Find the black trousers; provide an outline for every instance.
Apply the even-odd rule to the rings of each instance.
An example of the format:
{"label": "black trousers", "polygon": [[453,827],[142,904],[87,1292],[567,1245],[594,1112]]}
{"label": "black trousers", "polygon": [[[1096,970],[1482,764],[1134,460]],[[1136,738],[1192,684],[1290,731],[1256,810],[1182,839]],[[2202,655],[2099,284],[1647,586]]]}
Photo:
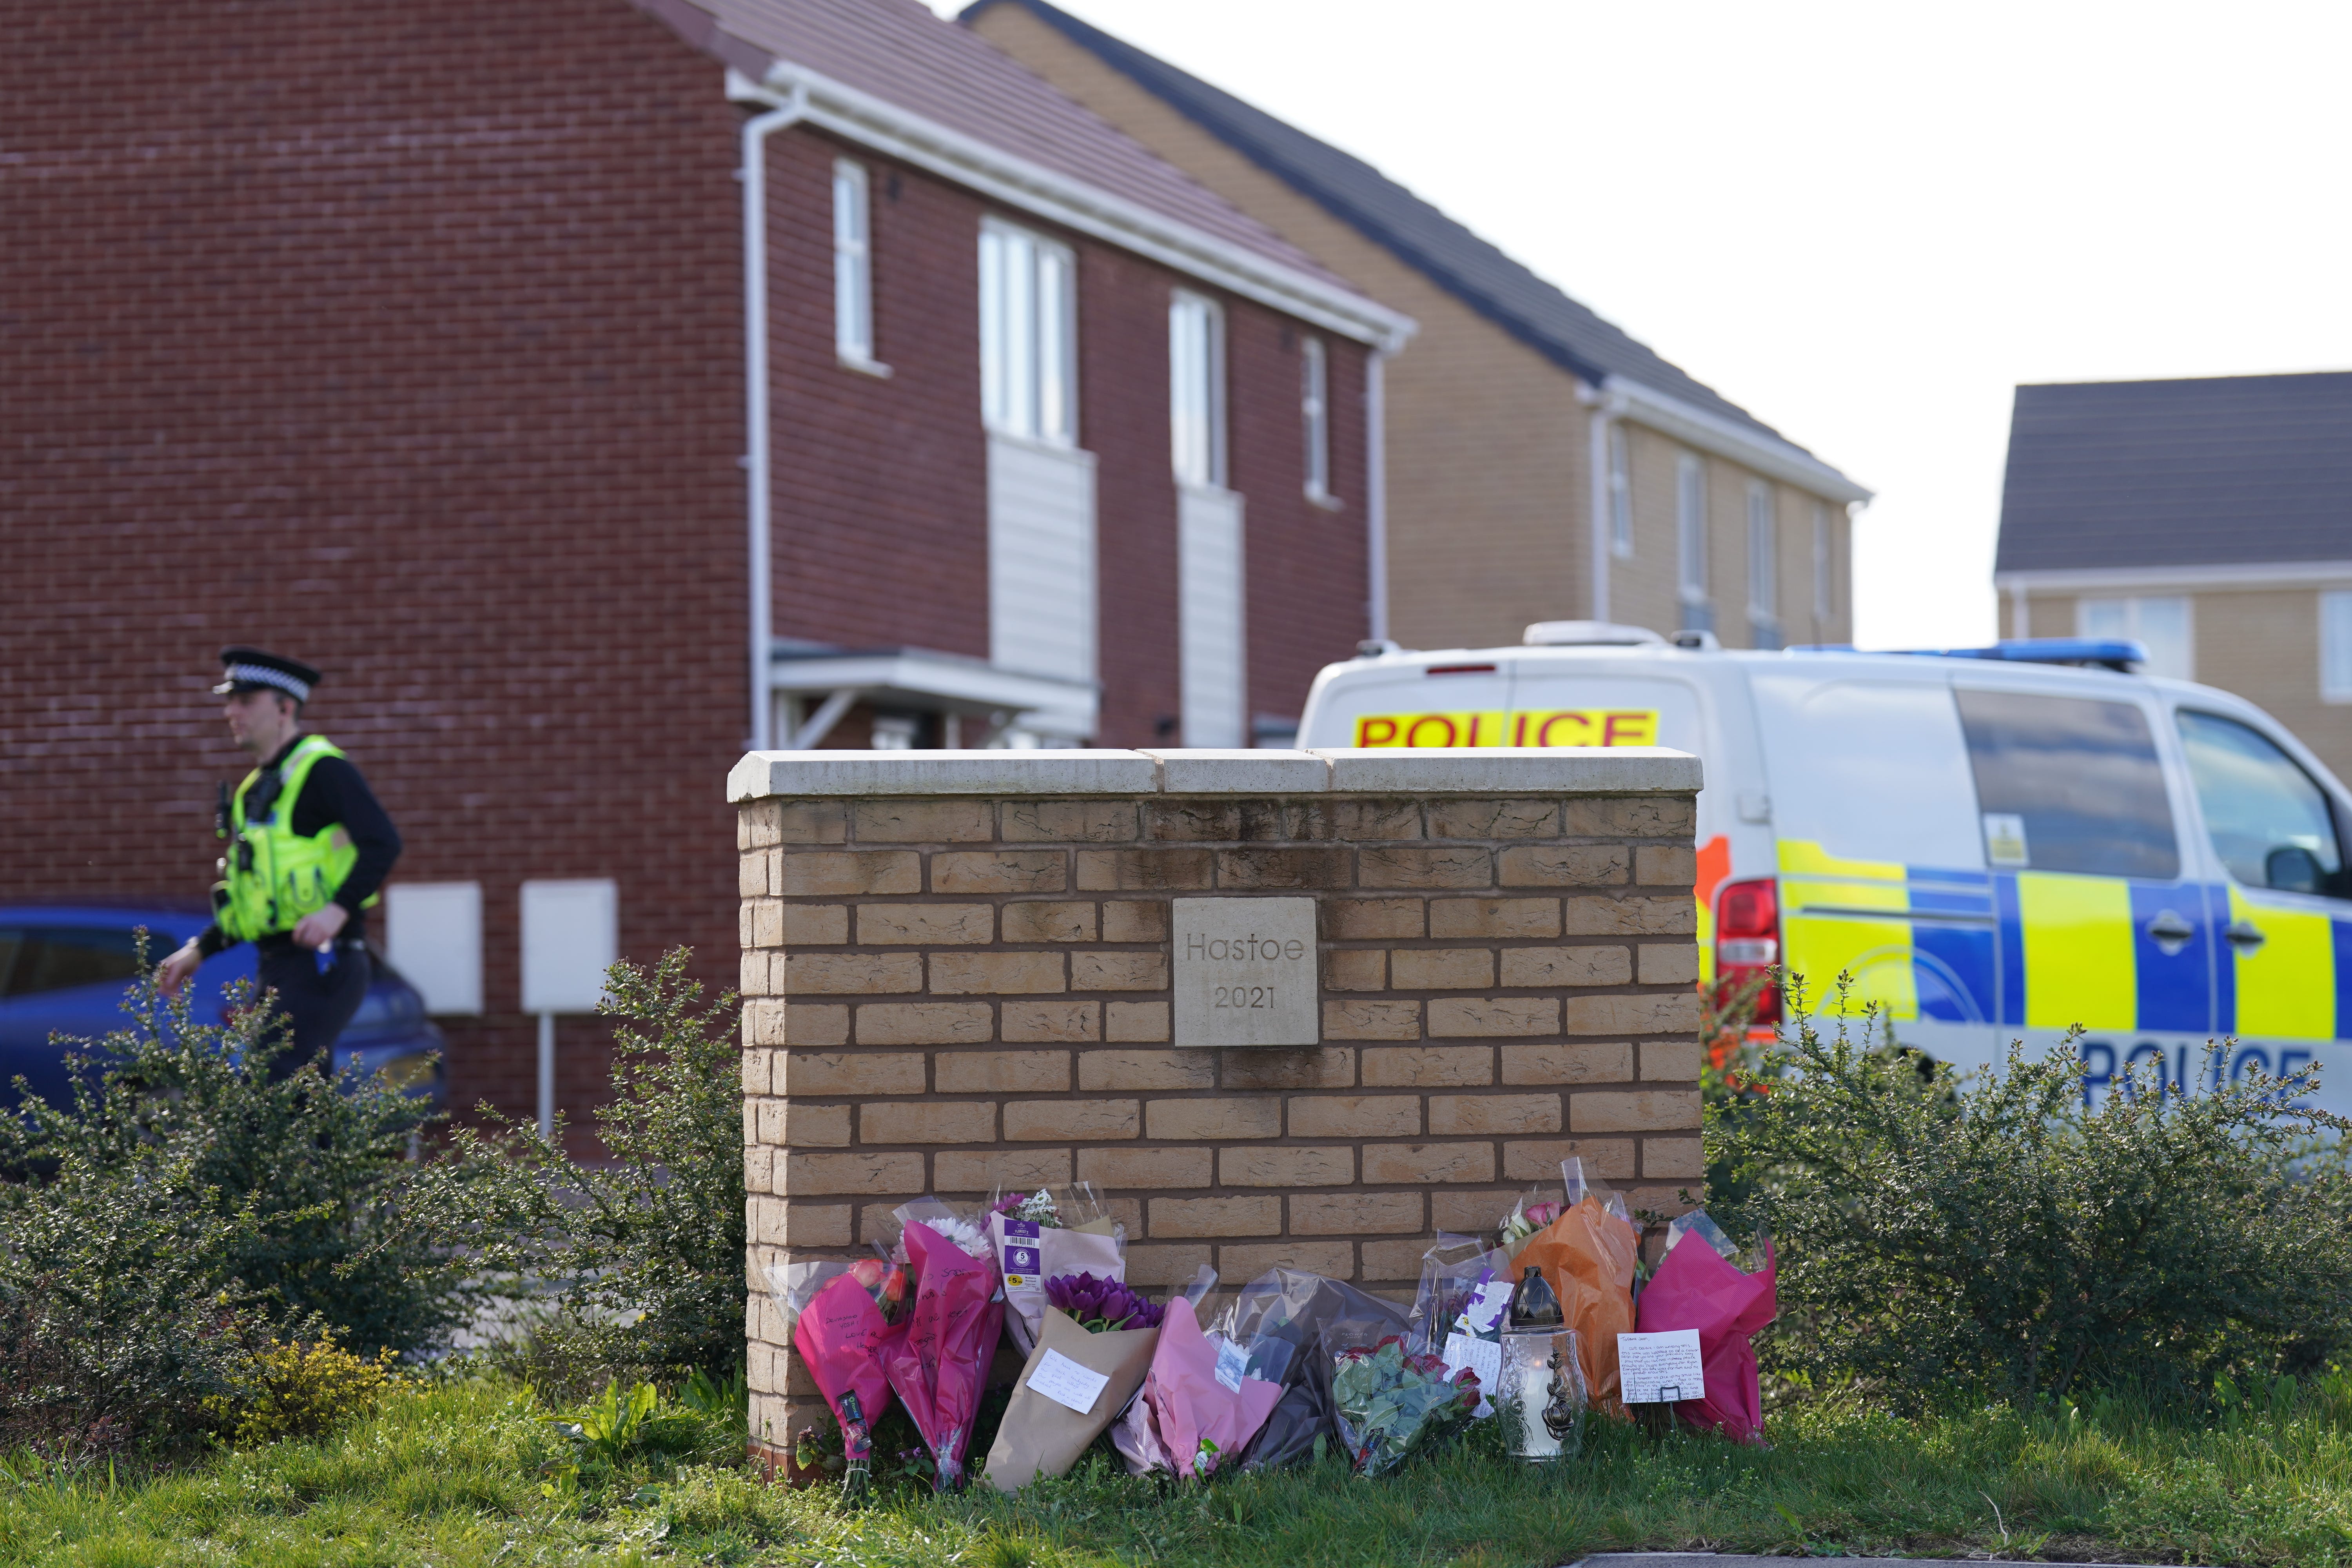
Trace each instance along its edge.
{"label": "black trousers", "polygon": [[258,950],[258,978],[261,988],[277,992],[273,1011],[286,1017],[282,1027],[290,1045],[271,1060],[271,1078],[283,1079],[331,1049],[364,999],[372,981],[372,963],[364,945],[338,942],[332,950],[332,963],[321,973],[317,951],[287,944],[266,944]]}

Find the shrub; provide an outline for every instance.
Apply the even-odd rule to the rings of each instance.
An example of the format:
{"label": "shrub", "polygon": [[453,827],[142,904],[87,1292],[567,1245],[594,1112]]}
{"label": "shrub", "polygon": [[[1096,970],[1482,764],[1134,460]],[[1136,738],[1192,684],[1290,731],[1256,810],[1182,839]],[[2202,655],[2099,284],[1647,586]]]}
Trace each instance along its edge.
{"label": "shrub", "polygon": [[404,1205],[416,1171],[405,1159],[410,1136],[432,1113],[376,1080],[335,1087],[314,1062],[273,1082],[268,1064],[284,1047],[265,1037],[270,1018],[248,984],[236,988],[222,1025],[195,1025],[186,999],[163,1002],[148,978],[124,1002],[129,1026],[77,1057],[73,1104],[59,1108],[34,1099],[0,1123],[0,1166],[24,1178],[0,1186],[0,1311],[16,1331],[0,1353],[19,1371],[0,1394],[0,1423],[63,1438],[74,1409],[51,1398],[60,1378],[79,1380],[112,1440],[179,1436],[200,1423],[205,1402],[228,1394],[236,1366],[273,1331],[311,1340],[327,1331],[367,1352],[422,1350],[444,1342],[464,1310],[446,1252]]}
{"label": "shrub", "polygon": [[482,1267],[543,1286],[552,1313],[538,1332],[551,1343],[530,1370],[576,1392],[585,1381],[645,1373],[673,1382],[698,1369],[724,1380],[742,1356],[746,1249],[740,1055],[736,998],[731,992],[701,1007],[702,986],[685,978],[691,950],[673,949],[650,971],[625,962],[614,965],[600,1012],[616,1020],[612,1101],[595,1114],[595,1128],[612,1159],[602,1167],[575,1164],[530,1126],[482,1106],[489,1131],[459,1130],[453,1158],[434,1171],[437,1208],[467,1239]]}
{"label": "shrub", "polygon": [[236,1369],[232,1392],[206,1402],[239,1445],[253,1446],[292,1437],[320,1437],[373,1411],[393,1384],[392,1352],[387,1346],[373,1359],[362,1358],[323,1340],[307,1342],[272,1341]]}
{"label": "shrub", "polygon": [[1782,1368],[1822,1380],[1856,1379],[1915,1407],[1959,1393],[2012,1396],[2157,1380],[2205,1388],[2218,1373],[2244,1377],[2313,1368],[2352,1342],[2352,1190],[2342,1160],[2297,1159],[2314,1138],[2338,1138],[2352,1123],[2290,1103],[2316,1086],[2311,1073],[2280,1083],[2262,1079],[2183,1097],[2145,1073],[2088,1108],[2073,1040],[2038,1058],[2014,1047],[2004,1070],[1968,1080],[1899,1052],[1863,1050],[1841,1028],[1828,1042],[1801,1017],[1767,1091],[1720,1103],[1708,1113],[1709,1152],[1733,1177],[1717,1215],[1742,1230],[1768,1228],[1779,1243],[1780,1302],[1802,1331],[1769,1336],[1769,1353]]}
{"label": "shrub", "polygon": [[58,1155],[47,1180],[0,1190],[7,1244],[0,1249],[0,1446],[98,1452],[189,1436],[209,1425],[205,1401],[231,1393],[235,1368],[261,1334],[257,1314],[239,1287],[224,1281],[221,1259],[251,1239],[251,1215],[223,1213],[219,1194],[197,1181],[191,1150],[157,1144],[128,1161],[101,1167],[79,1152]]}

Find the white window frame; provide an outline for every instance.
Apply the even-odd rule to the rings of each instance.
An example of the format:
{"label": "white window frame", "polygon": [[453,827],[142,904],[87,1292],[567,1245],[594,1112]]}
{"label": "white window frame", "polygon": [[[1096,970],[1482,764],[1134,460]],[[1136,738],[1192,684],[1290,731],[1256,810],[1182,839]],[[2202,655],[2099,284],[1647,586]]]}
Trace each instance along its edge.
{"label": "white window frame", "polygon": [[1826,505],[1816,502],[1812,510],[1812,556],[1814,619],[1825,625],[1835,617],[1833,543],[1829,510]]}
{"label": "white window frame", "polygon": [[1169,314],[1170,351],[1170,424],[1171,467],[1178,483],[1203,489],[1224,489],[1227,483],[1226,462],[1223,317],[1219,302],[1192,290],[1176,289],[1171,294]]}
{"label": "white window frame", "polygon": [[1612,553],[1618,559],[1632,559],[1634,554],[1634,540],[1631,500],[1629,434],[1622,421],[1612,421],[1608,433],[1608,479]]}
{"label": "white window frame", "polygon": [[2320,696],[2327,703],[2352,703],[2352,590],[2330,590],[2318,593],[2318,637]]}
{"label": "white window frame", "polygon": [[836,159],[833,168],[835,319],[837,360],[846,368],[887,376],[890,369],[876,358],[871,263],[870,180],[866,166],[851,159]]}
{"label": "white window frame", "polygon": [[1693,453],[1680,452],[1676,460],[1677,587],[1679,602],[1687,606],[1702,606],[1709,603],[1707,563],[1708,543],[1706,476],[1703,461]]}
{"label": "white window frame", "polygon": [[1748,612],[1750,621],[1779,628],[1778,599],[1779,595],[1777,498],[1770,484],[1759,479],[1750,479],[1747,490],[1747,584]]}
{"label": "white window frame", "polygon": [[1323,339],[1310,335],[1302,340],[1301,418],[1304,447],[1304,489],[1308,500],[1327,506],[1337,500],[1330,488],[1330,437],[1328,350]]}
{"label": "white window frame", "polygon": [[987,217],[980,236],[981,343],[983,424],[997,434],[1063,447],[1074,447],[1078,440],[1076,346],[1076,263],[1072,248],[1025,228]]}
{"label": "white window frame", "polygon": [[[2195,679],[2195,620],[2193,595],[2182,594],[2136,595],[2088,593],[2075,599],[2075,627],[2078,637],[2102,637],[2118,634],[2106,630],[2093,630],[2094,605],[2119,605],[2122,609],[2122,637],[2147,643],[2142,628],[2143,606],[2153,600],[2178,604],[2181,606],[2180,663],[2178,668],[2161,668],[2153,659],[2146,673],[2182,679]],[[2162,650],[2150,644],[2152,655]]]}

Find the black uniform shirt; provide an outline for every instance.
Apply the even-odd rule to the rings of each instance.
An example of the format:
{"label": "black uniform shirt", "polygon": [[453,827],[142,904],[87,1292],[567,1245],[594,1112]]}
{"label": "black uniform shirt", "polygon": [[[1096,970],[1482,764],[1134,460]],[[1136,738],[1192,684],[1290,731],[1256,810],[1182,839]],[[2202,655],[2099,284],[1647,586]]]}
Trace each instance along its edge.
{"label": "black uniform shirt", "polygon": [[[326,757],[313,763],[291,808],[290,826],[295,834],[309,837],[339,824],[350,837],[357,855],[352,869],[338,889],[332,901],[343,907],[351,917],[338,941],[356,942],[364,935],[362,902],[378,890],[404,847],[399,834],[355,766],[347,758]],[[199,938],[200,952],[206,957],[234,944],[215,922]],[[264,765],[276,770],[301,738],[298,736]]]}

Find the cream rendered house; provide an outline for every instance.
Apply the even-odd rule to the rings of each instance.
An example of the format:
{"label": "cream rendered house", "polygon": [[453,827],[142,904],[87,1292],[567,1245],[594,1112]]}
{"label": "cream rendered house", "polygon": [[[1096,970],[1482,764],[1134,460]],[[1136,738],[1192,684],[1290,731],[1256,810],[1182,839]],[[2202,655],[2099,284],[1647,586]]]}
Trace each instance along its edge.
{"label": "cream rendered house", "polygon": [[2352,777],[2352,372],[2142,382],[2027,385],[2016,388],[1995,578],[2009,636],[2129,637],[2147,645],[2151,672],[2197,680],[2237,692],[2282,720],[2341,777]]}
{"label": "cream rendered house", "polygon": [[961,15],[967,26],[1342,277],[1420,322],[1412,342],[1382,362],[1373,397],[1385,437],[1385,493],[1327,497],[1384,541],[1371,619],[1384,636],[1421,648],[1516,643],[1529,622],[1579,618],[1712,632],[1731,647],[1851,639],[1850,513],[1870,492],[1655,354],[1374,168],[1038,0],[982,0]]}

